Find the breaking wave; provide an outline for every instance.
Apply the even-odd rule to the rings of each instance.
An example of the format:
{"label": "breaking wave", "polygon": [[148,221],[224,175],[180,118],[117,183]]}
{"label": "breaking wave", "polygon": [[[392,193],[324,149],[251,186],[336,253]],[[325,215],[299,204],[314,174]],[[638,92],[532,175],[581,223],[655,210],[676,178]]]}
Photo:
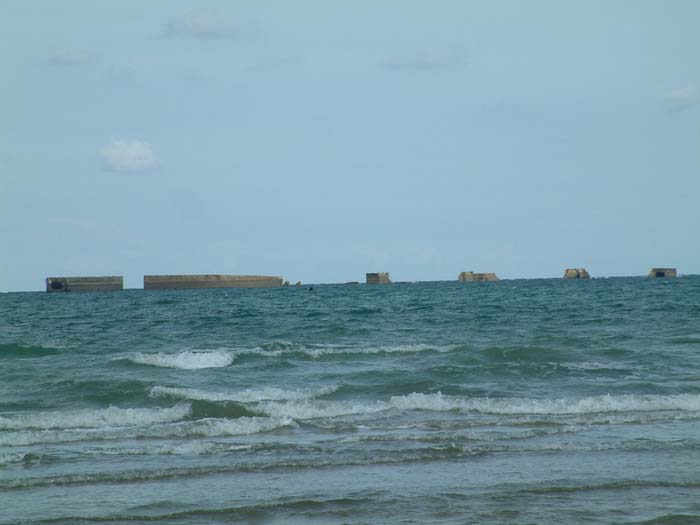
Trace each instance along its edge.
{"label": "breaking wave", "polygon": [[210,392],[202,390],[189,388],[178,388],[159,386],[154,386],[150,392],[151,396],[156,397],[168,397],[193,400],[214,401],[230,401],[242,403],[253,403],[263,401],[292,400],[302,400],[309,399],[329,394],[337,390],[337,387],[330,386],[317,388],[304,391],[300,390],[286,390],[274,387],[268,387],[257,390],[248,389],[234,392]]}
{"label": "breaking wave", "polygon": [[269,431],[295,425],[294,421],[288,417],[277,418],[253,416],[228,419],[207,418],[166,423],[124,427],[116,426],[105,426],[101,427],[37,430],[31,429],[15,431],[0,432],[0,446],[25,446],[38,444],[63,443],[83,441],[137,439],[201,438],[246,435]]}
{"label": "breaking wave", "polygon": [[568,415],[589,415],[612,413],[674,411],[689,412],[700,412],[700,395],[683,394],[666,396],[654,395],[627,395],[613,396],[609,395],[592,397],[576,400],[562,399],[488,398],[475,398],[448,396],[438,393],[433,394],[413,393],[407,395],[391,397],[388,401],[378,401],[366,403],[347,401],[330,401],[309,399],[294,401],[263,401],[255,404],[255,409],[261,413],[271,417],[287,417],[296,420],[304,420],[359,415],[370,415],[389,410],[411,411],[418,410],[442,412],[449,411],[498,415],[524,416],[531,415],[549,416]]}
{"label": "breaking wave", "polygon": [[277,342],[269,343],[253,348],[232,350],[235,355],[249,355],[265,357],[274,357],[286,355],[296,355],[316,359],[326,356],[360,355],[383,354],[407,354],[425,352],[445,353],[460,349],[460,347],[452,346],[443,346],[424,344],[385,346],[352,347],[340,345],[305,345],[296,343],[279,341]]}
{"label": "breaking wave", "polygon": [[152,366],[190,370],[210,368],[219,368],[229,366],[233,362],[234,357],[230,352],[221,350],[203,351],[187,350],[175,353],[140,353],[132,354],[119,358],[133,363]]}
{"label": "breaking wave", "polygon": [[18,430],[39,429],[43,430],[60,429],[71,429],[111,427],[143,426],[180,420],[188,415],[191,409],[190,404],[182,403],[169,408],[123,408],[111,407],[104,409],[91,410],[87,409],[70,412],[49,412],[30,414],[26,414],[9,417],[0,416],[0,430]]}
{"label": "breaking wave", "polygon": [[583,398],[578,400],[562,399],[486,398],[461,398],[444,396],[440,393],[432,394],[413,393],[405,396],[391,397],[391,404],[397,408],[442,411],[450,410],[505,415],[534,414],[543,415],[588,414],[611,412],[664,411],[670,410],[689,411],[700,411],[700,395],[689,394],[669,395],[621,395],[615,396],[607,395]]}
{"label": "breaking wave", "polygon": [[240,357],[260,357],[264,358],[284,356],[317,359],[325,357],[337,357],[357,355],[388,354],[411,354],[423,352],[445,353],[458,350],[462,348],[457,346],[440,346],[424,344],[391,346],[351,347],[339,345],[306,345],[288,342],[276,342],[250,348],[222,348],[211,350],[203,350],[193,349],[176,352],[144,352],[128,354],[113,358],[117,361],[127,361],[135,364],[189,370],[226,367],[232,364],[234,360]]}
{"label": "breaking wave", "polygon": [[448,411],[494,415],[526,416],[531,415],[544,416],[614,414],[673,411],[678,412],[700,412],[700,395],[692,394],[664,395],[606,395],[574,399],[544,399],[449,396],[441,393],[414,393],[391,397],[387,400],[366,401],[332,401],[318,398],[336,391],[339,387],[331,386],[305,390],[285,390],[272,387],[258,390],[245,390],[237,392],[210,392],[194,389],[155,386],[151,390],[152,397],[170,397],[195,401],[228,402],[242,403],[259,415],[304,420],[359,415],[370,415],[389,410],[411,411],[418,410],[442,412]]}

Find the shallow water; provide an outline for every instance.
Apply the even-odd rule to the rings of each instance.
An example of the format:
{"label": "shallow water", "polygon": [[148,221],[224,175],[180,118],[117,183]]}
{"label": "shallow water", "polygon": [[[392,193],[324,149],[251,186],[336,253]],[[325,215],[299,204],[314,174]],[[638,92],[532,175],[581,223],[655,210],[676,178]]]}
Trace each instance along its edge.
{"label": "shallow water", "polygon": [[586,281],[518,280],[489,283],[434,282],[383,286],[324,285],[260,290],[201,290],[63,294],[21,293],[0,295],[0,522],[113,523],[698,523],[700,518],[700,276],[674,279],[618,278]]}

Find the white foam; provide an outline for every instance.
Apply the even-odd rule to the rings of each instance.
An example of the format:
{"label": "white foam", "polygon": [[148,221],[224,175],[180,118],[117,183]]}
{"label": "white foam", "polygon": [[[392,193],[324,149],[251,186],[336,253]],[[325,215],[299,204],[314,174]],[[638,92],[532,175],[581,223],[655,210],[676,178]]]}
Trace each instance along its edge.
{"label": "white foam", "polygon": [[[414,393],[402,396],[392,396],[389,401],[377,401],[368,403],[345,401],[327,401],[310,399],[298,401],[268,401],[257,403],[255,409],[271,417],[285,417],[297,420],[304,420],[375,414],[390,410],[408,411],[412,410],[449,411],[500,415],[523,416],[536,415],[540,416],[575,415],[590,417],[597,414],[610,414],[615,415],[642,412],[646,413],[663,411],[688,412],[700,412],[700,395],[686,394],[665,396],[655,395],[624,395],[614,396],[608,395],[575,399],[482,398],[475,398],[448,396],[438,393],[431,394]],[[611,416],[605,416],[605,421],[609,420]],[[633,420],[640,419],[634,415]]]}
{"label": "white foam", "polygon": [[265,432],[289,426],[295,426],[294,420],[287,417],[276,418],[266,417],[243,417],[234,419],[218,419],[210,418],[188,421],[181,421],[137,427],[110,427],[79,429],[53,430],[25,430],[13,432],[0,432],[0,446],[23,446],[39,444],[60,443],[82,441],[140,439],[206,438],[224,436],[235,436],[253,434],[260,432]]}
{"label": "white foam", "polygon": [[110,407],[105,409],[87,410],[80,410],[68,412],[44,412],[5,417],[0,416],[0,430],[57,429],[70,429],[135,426],[146,426],[154,424],[179,420],[190,414],[190,405],[182,403],[168,408],[126,408]]}
{"label": "white foam", "polygon": [[268,356],[274,357],[291,354],[302,354],[315,359],[325,356],[332,355],[356,355],[416,353],[430,351],[444,353],[452,351],[456,347],[450,346],[440,346],[424,344],[389,346],[363,347],[350,347],[338,345],[329,345],[314,347],[309,347],[292,343],[279,343],[286,346],[285,348],[270,350],[260,347],[245,349],[238,349],[232,350],[235,355],[245,355]]}
{"label": "white foam", "polygon": [[253,445],[234,445],[221,443],[207,442],[196,440],[169,446],[163,446],[156,449],[147,451],[148,454],[157,453],[155,454],[172,455],[206,455],[216,453],[251,449]]}
{"label": "white foam", "polygon": [[231,365],[234,359],[234,355],[227,351],[221,350],[203,351],[187,350],[175,353],[138,353],[125,355],[122,358],[138,364],[187,370],[225,367]]}
{"label": "white foam", "polygon": [[700,395],[682,394],[665,396],[659,395],[621,395],[615,396],[607,395],[574,399],[543,399],[509,398],[465,398],[444,396],[440,393],[432,394],[413,393],[408,395],[391,397],[390,403],[395,407],[406,410],[419,409],[425,410],[475,412],[490,414],[514,415],[523,414],[553,415],[576,414],[590,414],[612,412],[685,411],[700,411]]}
{"label": "white foam", "polygon": [[0,454],[0,466],[3,466],[15,463],[19,463],[23,462],[28,455],[28,453],[24,452],[18,452],[16,453]]}
{"label": "white foam", "polygon": [[393,408],[385,402],[366,403],[348,402],[339,401],[335,402],[318,400],[314,398],[331,393],[338,389],[335,385],[302,390],[285,390],[273,387],[252,390],[248,389],[234,392],[213,392],[196,389],[154,386],[149,394],[154,397],[172,397],[190,400],[223,401],[231,401],[249,404],[253,410],[260,412],[270,417],[289,418],[296,420],[337,417],[358,414],[370,414]]}
{"label": "white foam", "polygon": [[572,362],[564,362],[562,363],[552,363],[553,365],[560,366],[576,371],[598,371],[602,370],[621,371],[635,371],[640,370],[643,368],[636,365],[607,363],[591,362],[582,362],[578,363]]}
{"label": "white foam", "polygon": [[217,453],[252,449],[254,445],[240,445],[207,441],[200,439],[172,444],[160,445],[132,448],[93,448],[87,452],[96,455],[118,456],[129,455],[193,455],[207,455]]}
{"label": "white foam", "polygon": [[167,437],[171,437],[174,435],[180,437],[190,437],[194,436],[203,437],[228,436],[248,435],[262,432],[266,432],[280,428],[295,425],[294,421],[288,417],[273,418],[269,417],[259,417],[242,417],[234,419],[218,419],[210,418],[187,422],[180,423],[171,426],[168,430]]}
{"label": "white foam", "polygon": [[333,386],[322,387],[306,390],[285,390],[274,387],[268,387],[261,389],[246,389],[241,391],[225,392],[211,392],[197,389],[187,388],[178,388],[158,386],[154,386],[150,391],[150,395],[154,397],[172,397],[193,400],[220,401],[231,401],[243,403],[252,403],[273,400],[303,400],[329,394],[335,391],[338,388]]}
{"label": "white foam", "polygon": [[32,445],[40,443],[52,443],[70,441],[75,441],[79,439],[63,438],[64,433],[57,431],[46,431],[24,431],[0,432],[0,446],[23,446]]}
{"label": "white foam", "polygon": [[365,415],[374,414],[392,408],[384,402],[377,402],[372,404],[348,402],[332,402],[304,401],[302,402],[264,402],[257,405],[256,409],[272,417],[282,417],[291,418],[295,420],[305,420],[327,418],[331,418],[355,415]]}

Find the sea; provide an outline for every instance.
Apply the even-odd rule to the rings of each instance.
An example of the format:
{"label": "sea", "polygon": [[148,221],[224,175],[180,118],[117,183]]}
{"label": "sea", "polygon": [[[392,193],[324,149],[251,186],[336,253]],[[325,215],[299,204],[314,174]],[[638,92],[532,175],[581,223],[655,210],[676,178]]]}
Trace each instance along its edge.
{"label": "sea", "polygon": [[383,285],[319,285],[265,289],[232,289],[87,293],[0,293],[0,524],[231,524],[561,524],[700,524],[700,276],[671,279],[639,278],[506,280],[480,283],[424,282]]}

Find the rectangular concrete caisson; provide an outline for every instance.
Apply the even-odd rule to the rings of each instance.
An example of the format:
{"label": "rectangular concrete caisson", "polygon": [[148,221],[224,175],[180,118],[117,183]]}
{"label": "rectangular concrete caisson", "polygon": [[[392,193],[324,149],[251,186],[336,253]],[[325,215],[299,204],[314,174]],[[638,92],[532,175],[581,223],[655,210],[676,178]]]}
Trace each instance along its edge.
{"label": "rectangular concrete caisson", "polygon": [[676,268],[655,268],[657,267],[651,269],[648,275],[649,277],[668,278],[677,277],[677,272]]}
{"label": "rectangular concrete caisson", "polygon": [[248,288],[279,287],[283,285],[283,278],[278,276],[236,275],[229,275],[210,274],[206,275],[144,275],[144,289],[192,289],[215,288]]}
{"label": "rectangular concrete caisson", "polygon": [[494,281],[498,281],[500,280],[495,273],[475,273],[471,271],[464,271],[459,274],[458,279],[461,282],[475,282]]}
{"label": "rectangular concrete caisson", "polygon": [[69,292],[92,291],[119,291],[123,290],[123,276],[97,276],[95,277],[50,277],[46,278],[46,292]]}
{"label": "rectangular concrete caisson", "polygon": [[366,273],[366,284],[391,284],[392,282],[390,279],[388,272],[379,272],[377,273]]}
{"label": "rectangular concrete caisson", "polygon": [[565,270],[564,279],[589,279],[590,275],[588,271],[584,268],[570,268]]}

